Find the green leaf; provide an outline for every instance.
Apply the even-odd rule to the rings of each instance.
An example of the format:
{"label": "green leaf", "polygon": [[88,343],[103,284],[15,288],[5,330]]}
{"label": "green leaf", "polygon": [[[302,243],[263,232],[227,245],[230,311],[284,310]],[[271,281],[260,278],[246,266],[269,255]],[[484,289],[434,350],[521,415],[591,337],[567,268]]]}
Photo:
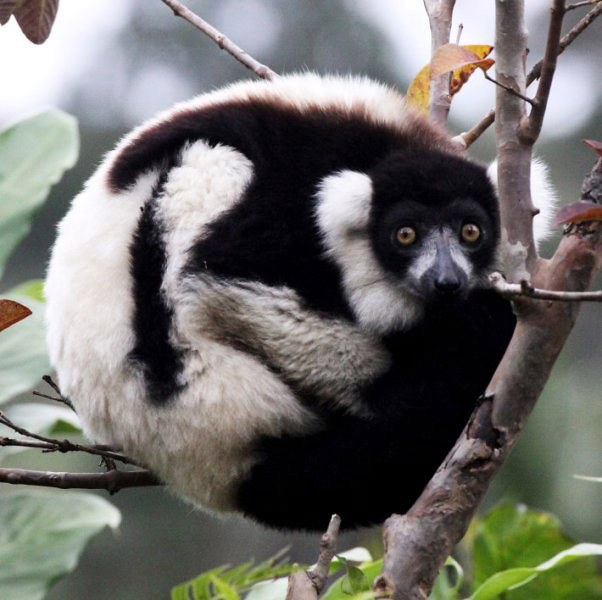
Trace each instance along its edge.
{"label": "green leaf", "polygon": [[265,581],[259,582],[253,586],[245,597],[245,600],[281,600],[286,597],[288,585],[288,577],[283,577],[270,581]]}
{"label": "green leaf", "polygon": [[[70,409],[64,406],[35,403],[21,403],[10,406],[3,411],[11,421],[33,433],[49,437],[58,437],[81,432],[81,427],[77,415]],[[5,447],[0,449],[0,462],[9,455],[27,449],[19,447]],[[19,439],[23,437],[6,427],[0,425],[0,435]]]}
{"label": "green leaf", "polygon": [[[535,568],[546,562],[551,557],[573,546],[575,542],[562,532],[557,518],[545,512],[528,509],[523,505],[504,504],[494,509],[474,524],[473,560],[474,574],[473,590],[477,589],[492,577],[501,572]],[[602,578],[597,573],[595,560],[585,558],[580,561],[562,566],[538,578],[527,586],[505,592],[506,600],[531,600],[536,597],[548,600],[572,598],[583,600],[602,598]],[[507,578],[518,577],[517,582],[522,581],[520,572],[512,572]]]}
{"label": "green leaf", "polygon": [[[515,589],[529,583],[541,574],[555,569],[561,566],[582,558],[602,555],[602,544],[579,544],[557,554],[537,567],[527,568],[528,567],[510,569],[496,573],[485,581],[468,600],[495,600],[504,592]],[[562,590],[555,588],[558,593],[552,592],[544,597],[548,600],[553,600],[557,598],[580,598],[584,596],[576,595],[567,596]],[[524,592],[531,594],[532,598],[545,596],[533,595],[532,587]]]}
{"label": "green leaf", "polygon": [[0,599],[5,600],[39,600],[56,580],[74,569],[88,540],[106,526],[116,528],[120,522],[120,512],[105,500],[95,495],[65,492],[55,493],[47,491],[30,490],[0,493]]}
{"label": "green leaf", "polygon": [[210,579],[213,586],[216,592],[215,598],[221,600],[241,600],[235,588],[228,583],[226,581],[215,575],[212,575]]}
{"label": "green leaf", "polygon": [[33,299],[41,303],[45,302],[44,293],[44,280],[38,279],[40,280],[31,280],[21,284],[14,288],[13,287],[12,293]]}
{"label": "green leaf", "polygon": [[[327,590],[322,597],[322,600],[361,600],[365,598],[372,598],[373,594],[370,590],[372,584],[376,578],[382,571],[383,562],[381,558],[380,560],[367,562],[353,568],[357,568],[362,573],[366,591],[361,591],[355,592],[351,595],[343,589],[343,585],[346,578],[346,575],[336,580]],[[347,587],[347,582],[344,586]]]}
{"label": "green leaf", "polygon": [[370,589],[370,586],[364,574],[359,568],[347,564],[346,573],[341,584],[341,589],[346,593],[350,595],[354,595]]}
{"label": "green leaf", "polygon": [[0,278],[1,278],[8,258],[21,239],[29,232],[33,211],[41,205],[47,196],[50,187],[60,179],[64,171],[75,164],[78,153],[78,140],[77,125],[74,118],[58,110],[51,110],[20,122],[0,132]]}
{"label": "green leaf", "polygon": [[366,548],[360,547],[355,547],[351,549],[340,553],[336,555],[331,562],[329,570],[329,575],[333,574],[345,566],[346,561],[354,564],[358,564],[372,561],[372,557],[370,553]]}
{"label": "green leaf", "polygon": [[521,504],[503,504],[488,513],[476,523],[474,543],[474,571],[475,585],[479,585],[494,573],[514,567],[533,567],[544,561],[552,555],[573,545],[572,541],[561,532],[560,524],[556,517],[547,513],[531,510]]}
{"label": "green leaf", "polygon": [[[225,566],[221,566],[201,574],[193,579],[173,587],[171,594],[172,600],[187,599],[194,598],[194,600],[209,600],[219,598],[229,598],[234,591],[238,597],[249,591],[255,595],[267,594],[271,591],[255,585],[261,582],[272,585],[274,578],[285,579],[281,575],[286,575],[301,567],[283,563],[283,556],[289,549],[284,548],[271,557],[254,566],[253,560],[229,569]],[[226,584],[219,586],[217,580]]]}
{"label": "green leaf", "polygon": [[[464,576],[463,570],[461,566],[453,557],[449,556],[446,561],[443,567],[440,571],[428,600],[455,600],[459,599],[458,592],[462,584]],[[454,572],[453,579],[450,575],[450,570]]]}
{"label": "green leaf", "polygon": [[35,283],[31,282],[3,294],[3,297],[18,301],[32,310],[32,315],[0,333],[0,405],[17,395],[32,389],[51,368],[46,348],[44,319],[43,315],[44,305],[33,297],[24,294],[37,289]]}

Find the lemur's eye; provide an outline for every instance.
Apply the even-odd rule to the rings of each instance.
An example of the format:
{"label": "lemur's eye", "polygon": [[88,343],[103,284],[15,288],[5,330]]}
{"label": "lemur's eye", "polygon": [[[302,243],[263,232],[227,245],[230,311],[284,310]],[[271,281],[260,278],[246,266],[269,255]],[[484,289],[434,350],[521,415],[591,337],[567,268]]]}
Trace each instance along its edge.
{"label": "lemur's eye", "polygon": [[405,226],[397,230],[396,235],[396,240],[401,244],[406,246],[412,244],[416,239],[416,233],[414,229],[410,227]]}
{"label": "lemur's eye", "polygon": [[465,242],[472,243],[476,242],[480,237],[481,233],[480,229],[476,224],[472,223],[468,223],[462,226],[461,234],[462,238]]}

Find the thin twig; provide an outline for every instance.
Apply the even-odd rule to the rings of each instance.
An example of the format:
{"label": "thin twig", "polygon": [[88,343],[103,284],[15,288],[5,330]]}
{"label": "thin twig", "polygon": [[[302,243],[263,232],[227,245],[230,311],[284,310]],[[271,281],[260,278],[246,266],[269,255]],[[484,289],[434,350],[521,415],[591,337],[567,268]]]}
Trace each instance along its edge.
{"label": "thin twig", "polygon": [[268,67],[255,59],[231,40],[218,30],[200,17],[177,0],[160,0],[173,10],[174,14],[186,20],[208,36],[222,49],[226,51],[242,64],[251,70],[260,77],[267,80],[272,80],[278,77],[278,74],[273,71]]}
{"label": "thin twig", "polygon": [[62,397],[62,395],[61,391],[50,375],[43,375],[42,380],[46,383],[58,394]]}
{"label": "thin twig", "polygon": [[451,139],[465,148],[467,148],[475,142],[493,123],[495,119],[495,109],[491,109],[488,114],[469,130],[458,135]]}
{"label": "thin twig", "polygon": [[456,37],[456,45],[459,45],[464,26],[463,25],[461,22],[458,26]]}
{"label": "thin twig", "polygon": [[[602,12],[602,2],[600,2],[568,32],[561,38],[558,51],[558,55],[562,54],[571,44]],[[469,130],[453,138],[467,148],[475,142],[493,123],[495,119],[495,109],[491,109],[484,117]],[[527,85],[529,85],[540,77],[543,61],[539,60],[533,67],[527,75]]]}
{"label": "thin twig", "polygon": [[493,289],[505,298],[512,299],[518,297],[526,297],[541,300],[568,302],[583,301],[602,302],[602,291],[586,292],[574,292],[550,290],[546,290],[535,288],[524,280],[517,284],[507,282],[500,273],[494,273],[490,275],[489,279]]}
{"label": "thin twig", "polygon": [[586,6],[590,6],[598,3],[602,0],[585,0],[583,1],[574,3],[567,6],[566,9],[567,12],[576,9]]}
{"label": "thin twig", "polygon": [[14,440],[10,438],[0,438],[0,446],[18,446],[36,448],[42,449],[46,452],[82,452],[119,461],[123,463],[132,465],[139,466],[134,460],[111,450],[101,449],[95,446],[74,443],[69,440],[59,440],[47,437],[31,432],[24,428],[17,425],[10,420],[5,414],[0,411],[0,424],[4,425],[23,436],[38,441],[36,443],[25,440]]}
{"label": "thin twig", "polygon": [[550,19],[544,56],[542,60],[541,74],[536,94],[532,103],[533,107],[528,117],[522,119],[519,132],[519,137],[532,145],[537,139],[541,130],[559,54],[562,25],[565,13],[566,0],[553,0],[553,4],[550,10]]}
{"label": "thin twig", "polygon": [[530,104],[534,106],[535,103],[534,100],[525,95],[521,93],[509,86],[502,83],[491,77],[484,71],[484,77],[489,81],[500,87],[510,93]]}
{"label": "thin twig", "polygon": [[63,396],[59,387],[53,380],[50,375],[43,375],[42,380],[50,386],[58,395],[58,397],[45,396],[34,391],[34,395],[39,395],[64,404],[70,408],[75,412],[75,408],[74,407],[70,400]]}
{"label": "thin twig", "polygon": [[20,447],[40,449],[46,452],[50,452],[57,451],[56,445],[45,442],[34,441],[24,440],[6,437],[0,437],[0,447]]}
{"label": "thin twig", "polygon": [[323,534],[320,543],[319,557],[315,567],[308,573],[319,595],[325,586],[328,576],[331,562],[335,554],[339,531],[341,522],[341,518],[334,513],[331,518],[327,531]]}
{"label": "thin twig", "polygon": [[113,470],[101,473],[86,473],[54,472],[4,468],[0,468],[0,483],[5,483],[17,485],[30,485],[68,489],[103,489],[113,494],[125,488],[163,485],[152,473],[146,470],[125,471]]}
{"label": "thin twig", "polygon": [[32,395],[50,400],[63,403],[62,402],[64,401],[60,398],[56,397],[33,390]]}

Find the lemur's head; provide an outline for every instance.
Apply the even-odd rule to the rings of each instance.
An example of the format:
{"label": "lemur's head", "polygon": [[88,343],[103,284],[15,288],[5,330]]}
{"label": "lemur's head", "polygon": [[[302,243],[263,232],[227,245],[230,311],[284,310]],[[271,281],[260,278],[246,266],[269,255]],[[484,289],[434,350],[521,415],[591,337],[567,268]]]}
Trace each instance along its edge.
{"label": "lemur's head", "polygon": [[392,154],[370,174],[372,185],[371,209],[368,229],[372,248],[381,266],[407,291],[427,301],[462,295],[482,282],[483,277],[492,264],[499,239],[499,218],[497,201],[493,187],[483,167],[456,156],[430,152]]}
{"label": "lemur's head", "polygon": [[440,152],[414,149],[391,154],[368,173],[342,171],[324,179],[318,195],[318,221],[328,252],[342,270],[344,288],[350,305],[360,323],[381,332],[409,327],[421,317],[425,304],[461,301],[474,288],[482,286],[494,261],[500,234],[498,204],[494,189],[485,168],[462,157]]}

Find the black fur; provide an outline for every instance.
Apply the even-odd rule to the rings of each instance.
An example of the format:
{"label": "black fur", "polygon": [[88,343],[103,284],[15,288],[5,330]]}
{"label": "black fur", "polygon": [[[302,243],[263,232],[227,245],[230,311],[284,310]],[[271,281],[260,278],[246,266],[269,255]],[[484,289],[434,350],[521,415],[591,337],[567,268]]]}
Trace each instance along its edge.
{"label": "black fur", "polygon": [[261,460],[239,489],[238,502],[246,514],[270,526],[323,531],[332,513],[340,514],[344,528],[380,523],[393,513],[403,513],[410,507],[457,439],[502,356],[513,330],[515,321],[508,303],[491,292],[477,292],[459,306],[447,305],[431,308],[427,318],[411,331],[393,335],[386,341],[396,361],[390,370],[364,390],[363,396],[374,412],[371,419],[332,414],[320,432],[302,437],[266,438],[257,445]]}
{"label": "black fur", "polygon": [[[254,179],[237,205],[210,226],[207,232],[194,248],[189,268],[191,272],[207,269],[226,278],[245,278],[271,285],[286,285],[296,290],[310,307],[340,316],[350,317],[350,311],[340,285],[341,278],[337,266],[323,258],[324,249],[316,226],[314,197],[321,178],[340,169],[370,170],[393,150],[404,149],[409,152],[422,148],[415,133],[403,133],[388,127],[375,125],[360,116],[345,115],[332,110],[318,110],[305,114],[263,104],[227,107],[230,126],[225,141],[246,154],[254,163]],[[248,143],[255,136],[263,142]],[[254,127],[244,130],[252,122]],[[242,137],[238,140],[232,132]]]}
{"label": "black fur", "polygon": [[165,404],[180,388],[178,378],[182,365],[181,352],[173,346],[170,340],[170,334],[173,312],[168,306],[161,290],[166,263],[166,254],[164,237],[164,229],[156,213],[156,206],[162,193],[170,168],[174,167],[176,162],[172,161],[162,168],[157,182],[154,186],[151,199],[141,209],[142,211],[130,250],[131,260],[131,269],[135,307],[133,319],[133,328],[135,335],[135,345],[129,356],[144,373],[149,399],[156,404]]}
{"label": "black fur", "polygon": [[[437,152],[411,149],[393,153],[375,167],[370,173],[373,184],[371,223],[371,234],[372,246],[383,267],[398,279],[403,280],[410,261],[421,253],[423,235],[439,226],[446,226],[458,234],[465,223],[470,222],[478,225],[481,232],[478,242],[465,248],[476,271],[482,272],[492,263],[500,233],[498,204],[493,187],[482,166],[468,161],[458,156]],[[395,243],[394,235],[401,226],[410,226],[416,231],[417,241],[407,248]]]}
{"label": "black fur", "polygon": [[[317,108],[302,114],[278,104],[254,101],[186,111],[144,133],[119,154],[108,176],[113,191],[127,188],[144,172],[160,166],[178,154],[183,145],[201,138],[214,145],[220,143],[235,147],[252,161],[255,176],[238,204],[211,224],[193,248],[185,274],[208,273],[223,278],[255,281],[294,289],[311,308],[327,315],[354,319],[342,288],[340,268],[325,256],[315,217],[315,194],[321,178],[343,168],[369,173],[375,185],[370,231],[373,248],[390,277],[403,280],[404,257],[391,251],[390,230],[403,218],[460,220],[468,215],[481,225],[485,235],[470,257],[479,274],[491,264],[499,233],[496,200],[483,168],[453,154],[447,139],[418,119],[405,132],[369,122],[365,117]],[[240,486],[237,505],[244,513],[270,526],[322,530],[333,512],[340,513],[345,527],[375,523],[410,506],[456,439],[500,359],[513,331],[514,321],[509,304],[492,293],[480,291],[454,301],[430,305],[423,320],[410,331],[390,335],[385,341],[394,360],[390,370],[362,390],[362,400],[371,410],[371,418],[353,417],[320,409],[324,429],[314,434],[257,440],[258,462]],[[145,365],[150,388],[155,390],[155,402],[161,402],[174,392],[181,359],[169,343],[170,311],[159,295],[165,259],[161,228],[151,213],[142,215],[132,252],[136,300],[135,326],[138,342],[133,355]]]}

